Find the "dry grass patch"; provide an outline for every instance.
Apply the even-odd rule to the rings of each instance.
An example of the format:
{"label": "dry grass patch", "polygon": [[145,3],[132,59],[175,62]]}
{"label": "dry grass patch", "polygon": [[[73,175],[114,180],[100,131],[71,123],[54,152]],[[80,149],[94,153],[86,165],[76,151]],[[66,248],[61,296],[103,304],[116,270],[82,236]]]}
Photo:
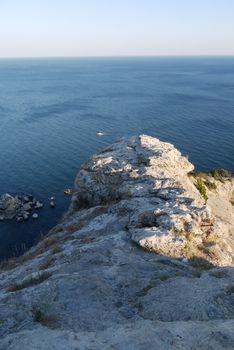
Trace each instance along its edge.
{"label": "dry grass patch", "polygon": [[58,244],[57,244],[52,248],[51,253],[52,254],[56,254],[61,252],[62,251],[62,247]]}
{"label": "dry grass patch", "polygon": [[89,236],[84,237],[78,238],[81,243],[87,244],[91,243],[95,241],[95,237]]}
{"label": "dry grass patch", "polygon": [[44,261],[40,263],[38,267],[40,270],[44,270],[49,268],[56,260],[57,259],[53,256],[48,256],[47,258],[43,260]]}
{"label": "dry grass patch", "polygon": [[84,225],[84,223],[82,222],[78,222],[80,223],[74,223],[69,225],[65,227],[65,230],[69,232],[69,233],[73,233],[81,229]]}
{"label": "dry grass patch", "polygon": [[17,259],[15,258],[10,258],[12,259],[8,259],[0,262],[0,270],[9,270],[15,268],[17,265]]}
{"label": "dry grass patch", "polygon": [[231,173],[227,170],[223,169],[217,169],[212,171],[208,174],[211,176],[216,180],[222,182],[222,183],[226,181],[225,180],[229,179],[231,177]]}
{"label": "dry grass patch", "polygon": [[9,287],[7,291],[10,292],[14,292],[30,287],[41,283],[51,277],[52,274],[50,273],[38,273],[38,276],[36,277],[31,277],[24,281],[19,283],[15,283]]}

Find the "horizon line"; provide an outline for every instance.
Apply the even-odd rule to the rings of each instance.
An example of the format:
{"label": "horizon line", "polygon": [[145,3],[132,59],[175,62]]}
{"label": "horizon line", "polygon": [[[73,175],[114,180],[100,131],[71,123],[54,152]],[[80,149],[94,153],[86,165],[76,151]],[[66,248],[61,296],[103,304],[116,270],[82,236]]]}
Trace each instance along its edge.
{"label": "horizon line", "polygon": [[69,56],[59,56],[61,55],[55,56],[11,56],[1,57],[0,55],[0,60],[9,59],[69,59],[96,58],[191,58],[198,57],[196,58],[202,57],[200,58],[207,57],[211,57],[216,58],[214,57],[220,58],[218,57],[229,58],[234,58],[234,54],[183,54],[167,55],[161,54],[163,55],[91,55]]}

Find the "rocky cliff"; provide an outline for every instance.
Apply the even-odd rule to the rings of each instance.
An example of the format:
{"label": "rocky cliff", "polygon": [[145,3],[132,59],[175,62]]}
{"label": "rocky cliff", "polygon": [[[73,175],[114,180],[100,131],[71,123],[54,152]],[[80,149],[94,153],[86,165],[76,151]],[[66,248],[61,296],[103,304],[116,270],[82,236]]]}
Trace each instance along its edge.
{"label": "rocky cliff", "polygon": [[144,135],[118,141],[84,163],[76,179],[71,205],[68,212],[61,221],[41,242],[22,257],[2,264],[0,302],[0,349],[6,350],[21,349],[143,349],[233,349],[234,286],[233,256],[234,242],[233,178],[222,172],[208,174],[192,174],[194,166],[172,145]]}

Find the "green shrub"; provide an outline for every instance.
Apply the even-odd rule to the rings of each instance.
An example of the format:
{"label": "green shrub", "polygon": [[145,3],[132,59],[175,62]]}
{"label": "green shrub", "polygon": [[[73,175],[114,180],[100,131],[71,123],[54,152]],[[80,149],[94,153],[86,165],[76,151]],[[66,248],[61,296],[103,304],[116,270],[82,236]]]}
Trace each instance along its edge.
{"label": "green shrub", "polygon": [[198,190],[203,198],[205,202],[206,203],[208,199],[207,193],[206,192],[206,188],[202,180],[201,179],[197,179],[196,184],[195,182],[195,186]]}

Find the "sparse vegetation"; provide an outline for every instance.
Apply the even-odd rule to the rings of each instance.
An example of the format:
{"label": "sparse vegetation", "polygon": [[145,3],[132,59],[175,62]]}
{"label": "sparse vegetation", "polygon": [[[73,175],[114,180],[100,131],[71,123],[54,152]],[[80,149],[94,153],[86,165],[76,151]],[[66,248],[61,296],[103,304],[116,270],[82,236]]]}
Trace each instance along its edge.
{"label": "sparse vegetation", "polygon": [[228,170],[222,169],[215,169],[217,170],[213,170],[208,173],[201,172],[195,173],[197,172],[190,172],[188,175],[193,177],[198,180],[201,180],[204,184],[209,190],[213,190],[217,189],[217,185],[214,180],[224,183],[226,179],[227,180],[232,176],[230,172]]}
{"label": "sparse vegetation", "polygon": [[212,171],[208,174],[211,176],[216,180],[222,182],[223,182],[227,179],[231,177],[231,173],[227,170],[223,169],[217,169]]}
{"label": "sparse vegetation", "polygon": [[161,281],[165,281],[169,279],[174,277],[176,275],[172,275],[168,273],[167,274],[165,273],[166,274],[162,274],[158,277]]}
{"label": "sparse vegetation", "polygon": [[195,270],[191,272],[191,276],[195,278],[200,278],[202,275],[202,270]]}
{"label": "sparse vegetation", "polygon": [[52,256],[48,256],[43,262],[39,264],[39,268],[40,270],[44,270],[50,267],[56,259],[54,259],[56,258]]}
{"label": "sparse vegetation", "polygon": [[0,270],[3,270],[12,269],[17,266],[17,263],[15,258],[9,258],[11,259],[4,260],[0,262]]}
{"label": "sparse vegetation", "polygon": [[14,268],[32,259],[41,254],[45,253],[45,252],[59,241],[63,240],[64,238],[53,236],[48,236],[46,239],[44,235],[42,238],[43,240],[35,247],[31,250],[27,252],[23,255],[19,257],[13,258],[0,262],[0,270],[9,270]]}
{"label": "sparse vegetation", "polygon": [[212,182],[209,180],[205,180],[204,183],[206,187],[210,190],[216,190],[217,189],[217,185],[213,182]]}
{"label": "sparse vegetation", "polygon": [[234,294],[234,284],[230,286],[229,286],[227,290],[228,294],[230,295]]}
{"label": "sparse vegetation", "polygon": [[210,275],[216,278],[223,278],[228,277],[228,275],[227,271],[223,270],[216,270],[211,272],[210,271]]}
{"label": "sparse vegetation", "polygon": [[31,277],[24,281],[20,283],[16,283],[11,286],[8,288],[8,292],[14,292],[39,284],[51,277],[52,274],[50,273],[46,273],[46,272],[44,273],[37,273],[39,274],[35,277]]}
{"label": "sparse vegetation", "polygon": [[42,240],[42,244],[44,249],[45,250],[50,247],[56,243],[57,243],[58,239],[58,237],[54,236],[49,236],[47,237]]}
{"label": "sparse vegetation", "polygon": [[194,256],[195,257],[190,258],[190,262],[191,266],[199,270],[208,270],[214,267],[210,262],[203,258],[202,257],[198,257]]}
{"label": "sparse vegetation", "polygon": [[61,246],[57,244],[57,245],[54,246],[51,251],[51,254],[56,254],[61,252],[62,250]]}
{"label": "sparse vegetation", "polygon": [[87,237],[83,237],[79,238],[80,242],[86,244],[93,243],[91,242],[95,241],[95,237],[89,236],[85,236]]}
{"label": "sparse vegetation", "polygon": [[191,176],[195,178],[201,178],[206,179],[210,177],[212,177],[216,180],[223,182],[224,180],[229,178],[232,176],[230,172],[228,170],[222,169],[215,169],[207,173],[201,172],[191,172],[187,175]]}
{"label": "sparse vegetation", "polygon": [[53,328],[56,326],[56,322],[58,321],[58,317],[52,312],[51,307],[49,304],[40,304],[38,305],[33,305],[32,309],[31,310],[33,318],[33,321],[41,324],[44,326],[48,327]]}
{"label": "sparse vegetation", "polygon": [[208,175],[207,173],[199,172],[198,173],[194,172],[190,172],[189,171],[188,176],[196,178],[201,178],[205,179],[209,176]]}
{"label": "sparse vegetation", "polygon": [[206,192],[206,188],[203,181],[202,180],[198,178],[195,184],[196,189],[197,188],[205,202],[206,203],[208,199],[207,193]]}
{"label": "sparse vegetation", "polygon": [[84,224],[81,222],[77,223],[74,223],[69,225],[65,227],[65,231],[66,229],[69,233],[73,233],[79,230],[83,227]]}

